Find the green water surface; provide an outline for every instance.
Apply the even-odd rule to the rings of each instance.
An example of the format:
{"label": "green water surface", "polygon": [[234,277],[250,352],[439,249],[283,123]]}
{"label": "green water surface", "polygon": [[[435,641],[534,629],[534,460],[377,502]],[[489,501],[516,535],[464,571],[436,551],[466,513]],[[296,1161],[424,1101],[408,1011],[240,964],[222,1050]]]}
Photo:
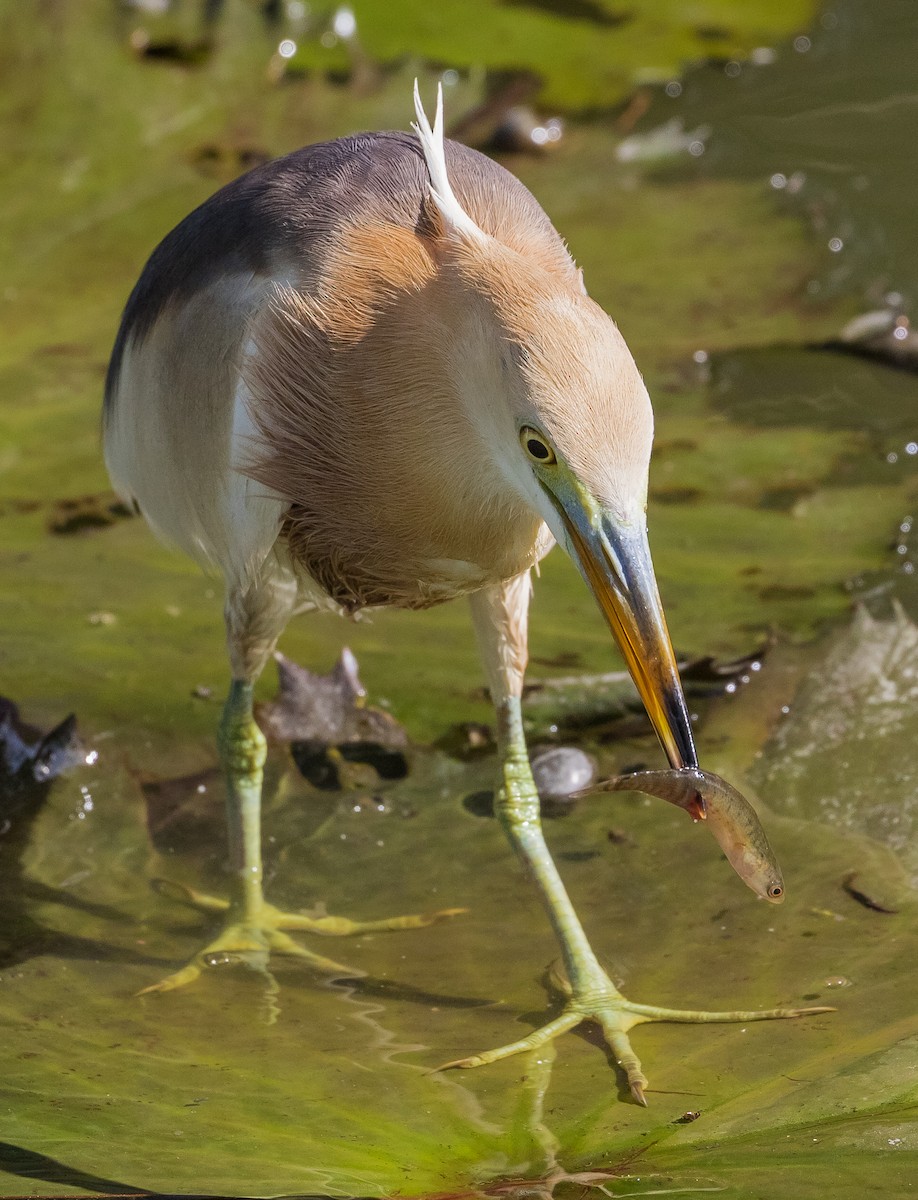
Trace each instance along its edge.
{"label": "green water surface", "polygon": [[[910,206],[917,173],[904,115],[916,110],[913,18],[899,3],[594,3],[354,4],[359,43],[323,42],[332,14],[282,5],[273,21],[258,3],[176,4],[165,14],[101,0],[0,5],[0,689],[42,728],[73,710],[95,762],[58,778],[28,818],[0,828],[0,1195],[440,1196],[713,1194],[741,1200],[910,1195],[918,1178],[914,732],[911,660],[900,655],[916,606],[909,519],[917,504],[918,383],[911,375],[817,350],[854,313],[914,292]],[[590,1029],[560,1040],[554,1053],[465,1073],[430,1073],[439,1063],[524,1035],[551,1001],[539,980],[558,952],[543,914],[495,825],[462,802],[493,782],[493,755],[462,761],[432,747],[458,722],[489,720],[464,604],[352,623],[325,616],[294,622],[282,643],[290,657],[323,671],[350,644],[372,697],[403,722],[413,743],[407,779],[323,793],[303,780],[283,746],[269,755],[265,826],[269,896],[277,903],[370,918],[450,906],[470,910],[445,926],[336,943],[331,952],[364,976],[328,984],[297,963],[277,963],[277,994],[243,970],[214,971],[185,992],[134,998],[201,945],[203,921],[150,890],[158,875],[223,892],[222,796],[213,737],[226,684],[219,582],[156,542],[140,521],[115,515],[97,443],[100,388],[120,309],[149,251],[179,218],[253,159],[358,128],[407,127],[414,74],[428,91],[448,67],[447,111],[459,117],[522,71],[537,76],[531,101],[566,116],[565,137],[551,154],[504,159],[541,200],[583,267],[590,292],[616,317],[646,376],[658,416],[649,508],[652,542],[674,642],[684,654],[729,657],[769,645],[747,683],[697,708],[701,761],[756,795],[787,880],[788,902],[772,909],[742,887],[704,831],[652,799],[596,797],[548,828],[549,841],[597,951],[627,995],[653,1003],[706,1007],[836,1004],[839,1012],[803,1021],[715,1027],[645,1026],[634,1038],[652,1083],[648,1110],[630,1104]],[[621,662],[573,567],[553,553],[537,582],[531,639],[534,677],[615,670]],[[687,130],[708,124],[701,156],[619,162],[616,146],[677,116]],[[660,758],[640,729],[626,742],[583,737],[604,773]],[[843,885],[853,871],[860,891],[893,913],[864,906]],[[807,179],[792,195],[770,179],[798,171]],[[285,75],[276,53],[284,37],[298,43]],[[868,603],[876,629],[851,618],[855,599]]]}

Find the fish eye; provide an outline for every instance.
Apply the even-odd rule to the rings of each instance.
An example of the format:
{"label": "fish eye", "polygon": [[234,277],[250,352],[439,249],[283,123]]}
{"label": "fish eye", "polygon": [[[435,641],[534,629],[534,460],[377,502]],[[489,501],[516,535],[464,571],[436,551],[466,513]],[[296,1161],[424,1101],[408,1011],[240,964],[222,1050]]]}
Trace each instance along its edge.
{"label": "fish eye", "polygon": [[769,899],[775,900],[783,898],[784,890],[780,884],[771,884],[766,891]]}
{"label": "fish eye", "polygon": [[529,458],[543,466],[553,465],[557,460],[554,451],[541,434],[530,426],[524,426],[520,431],[520,440]]}

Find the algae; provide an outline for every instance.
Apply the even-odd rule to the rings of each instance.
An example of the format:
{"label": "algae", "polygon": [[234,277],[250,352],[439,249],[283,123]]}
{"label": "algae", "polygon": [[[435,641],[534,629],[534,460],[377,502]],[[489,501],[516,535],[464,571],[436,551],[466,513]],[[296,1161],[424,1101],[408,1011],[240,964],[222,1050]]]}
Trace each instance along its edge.
{"label": "algae", "polygon": [[[72,709],[98,759],[55,783],[16,828],[0,836],[0,1017],[5,1029],[0,1086],[6,1121],[0,1152],[0,1195],[147,1190],[170,1194],[276,1195],[577,1194],[594,1185],[613,1195],[716,1189],[728,1197],[800,1196],[899,1194],[915,1179],[915,897],[902,862],[883,840],[827,821],[813,782],[790,814],[789,789],[762,776],[763,819],[786,874],[789,900],[777,913],[747,896],[702,830],[640,798],[582,804],[549,830],[553,850],[599,953],[635,999],[709,1006],[838,1003],[839,1013],[806,1021],[714,1028],[647,1026],[635,1036],[654,1088],[646,1112],[620,1101],[617,1078],[585,1028],[541,1062],[510,1061],[476,1073],[430,1074],[430,1067],[527,1030],[549,1003],[538,977],[557,953],[549,928],[497,828],[462,805],[493,782],[487,739],[468,761],[423,746],[460,721],[489,720],[464,605],[351,624],[321,617],[292,625],[283,649],[315,670],[328,670],[345,642],[356,651],[372,702],[394,713],[414,741],[405,779],[346,777],[347,789],[313,787],[280,747],[270,756],[264,839],[270,898],[373,918],[413,909],[469,906],[469,915],[428,931],[359,937],[339,951],[364,977],[321,983],[296,963],[276,966],[279,993],[242,971],[213,972],[190,991],[138,1000],[132,996],[196,949],[203,924],[148,887],[159,876],[222,892],[225,883],[214,731],[226,678],[218,582],[156,543],[138,520],[94,521],[111,503],[98,449],[99,391],[120,308],[151,247],[184,213],[252,159],[357,128],[406,126],[414,73],[428,89],[446,66],[459,72],[446,97],[456,115],[490,95],[503,71],[535,70],[545,79],[538,103],[598,117],[572,124],[552,156],[506,159],[543,202],[581,261],[591,293],[618,318],[655,395],[658,433],[651,488],[651,535],[674,640],[684,653],[737,655],[767,632],[779,640],[751,681],[700,711],[702,763],[743,786],[761,755],[784,761],[766,742],[824,650],[803,643],[845,616],[852,594],[907,592],[898,532],[918,495],[904,447],[912,436],[916,381],[795,347],[827,340],[864,301],[863,275],[812,289],[834,253],[813,241],[794,198],[770,185],[763,158],[747,170],[721,137],[739,95],[761,106],[769,137],[786,146],[792,122],[767,123],[786,79],[743,55],[772,45],[776,73],[799,52],[785,41],[813,16],[812,4],[676,4],[586,5],[567,18],[550,5],[444,5],[439,26],[427,4],[354,5],[361,48],[376,73],[358,78],[342,46],[300,45],[303,77],[269,75],[285,24],[265,20],[263,5],[228,2],[202,33],[200,5],[177,6],[158,28],[139,6],[49,3],[5,8],[0,105],[0,316],[0,658],[4,687],[30,723],[48,728]],[[573,569],[555,553],[538,580],[531,638],[541,674],[612,671],[620,665]],[[709,121],[714,129],[698,162],[655,169],[615,160],[617,106],[646,68],[663,81],[708,55],[720,62],[680,78],[681,98],[649,93],[648,123],[682,103],[687,128]],[[833,33],[818,61],[841,64],[852,46],[908,66],[900,25],[878,19]],[[587,747],[607,775],[658,753],[646,738]],[[897,914],[866,910],[841,885],[851,870]],[[140,25],[182,53],[151,55],[130,39]],[[722,105],[694,99],[716,72],[733,86]],[[872,744],[847,781],[866,790],[879,745]],[[90,514],[70,532],[53,532],[65,513]],[[861,153],[872,134],[858,124],[849,153]],[[888,212],[876,188],[871,211],[881,228]],[[893,213],[889,245],[903,245]]]}

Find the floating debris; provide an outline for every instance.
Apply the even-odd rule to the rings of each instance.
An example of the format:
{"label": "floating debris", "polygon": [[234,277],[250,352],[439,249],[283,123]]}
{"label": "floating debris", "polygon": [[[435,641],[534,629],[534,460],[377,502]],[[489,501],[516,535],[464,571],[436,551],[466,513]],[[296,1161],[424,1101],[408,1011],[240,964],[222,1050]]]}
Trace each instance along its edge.
{"label": "floating debris", "polygon": [[632,134],[617,145],[615,153],[619,163],[656,163],[680,157],[686,152],[695,158],[703,154],[712,131],[710,125],[702,125],[692,130],[686,131],[680,118],[673,119],[645,133]]}
{"label": "floating debris", "polygon": [[[528,734],[538,736],[587,731],[621,737],[642,733],[650,727],[646,712],[629,673],[623,670],[595,675],[574,675],[528,681],[524,691],[524,716]],[[709,656],[680,660],[678,664],[686,695],[692,697],[704,697],[735,693],[739,687],[749,682],[761,669],[766,647],[762,646],[742,657],[722,663]]]}
{"label": "floating debris", "polygon": [[435,748],[462,761],[473,761],[495,752],[496,742],[492,728],[488,725],[480,722],[462,722],[449,728],[434,744]]}
{"label": "floating debris", "polygon": [[29,796],[49,783],[63,771],[73,766],[95,762],[96,751],[87,752],[76,731],[76,717],[71,713],[47,733],[21,720],[17,704],[0,696],[0,828],[22,809]]}
{"label": "floating debris", "polygon": [[356,658],[346,647],[332,671],[325,675],[313,673],[279,653],[275,654],[279,679],[279,692],[274,702],[257,706],[257,718],[266,735],[274,741],[289,743],[292,757],[303,777],[322,791],[375,786],[379,782],[400,780],[408,774],[407,750],[410,742],[404,728],[389,714],[366,703],[366,692],[359,678]]}
{"label": "floating debris", "polygon": [[390,749],[405,749],[408,745],[408,737],[403,727],[389,714],[367,703],[365,690],[359,678],[356,658],[348,648],[344,648],[338,661],[328,674],[313,673],[278,652],[274,655],[278,670],[279,689],[275,701],[257,706],[258,721],[268,738],[279,742],[310,742],[339,747],[347,743],[368,742]]}
{"label": "floating debris", "polygon": [[95,611],[87,615],[87,620],[89,624],[95,626],[108,627],[112,626],[116,623],[117,619],[116,615],[112,612],[99,610],[101,611]]}
{"label": "floating debris", "polygon": [[619,828],[613,827],[607,831],[607,839],[614,845],[634,847],[638,844],[634,839],[623,830]]}
{"label": "floating debris", "polygon": [[261,146],[250,144],[234,144],[230,142],[205,142],[195,148],[188,156],[191,165],[208,177],[223,179],[232,178],[241,173],[268,162],[272,156],[269,150]]}
{"label": "floating debris", "polygon": [[498,122],[488,142],[488,148],[499,152],[541,154],[559,146],[564,134],[563,121],[558,117],[541,119],[533,109],[525,105],[515,105],[508,108]]}
{"label": "floating debris", "polygon": [[854,881],[859,873],[854,871],[846,874],[841,881],[841,885],[844,891],[856,901],[868,909],[884,914],[893,915],[898,913],[898,909],[884,905],[860,889],[854,886]]}
{"label": "floating debris", "polygon": [[55,534],[72,534],[88,530],[108,527],[121,519],[134,517],[134,512],[111,492],[103,492],[58,500],[53,504],[48,522],[49,531]]}
{"label": "floating debris", "polygon": [[898,369],[918,371],[918,333],[912,329],[908,317],[890,308],[867,312],[854,318],[845,325],[836,338],[826,343],[826,348],[878,360]]}

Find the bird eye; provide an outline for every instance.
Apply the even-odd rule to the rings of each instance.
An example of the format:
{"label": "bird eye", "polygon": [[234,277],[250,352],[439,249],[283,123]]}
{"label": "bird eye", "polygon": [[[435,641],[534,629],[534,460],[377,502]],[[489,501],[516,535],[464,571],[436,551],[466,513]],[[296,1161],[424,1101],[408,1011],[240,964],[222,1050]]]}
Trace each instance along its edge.
{"label": "bird eye", "polygon": [[530,458],[542,465],[553,465],[556,461],[556,457],[552,448],[538,432],[530,427],[523,427],[520,432],[520,439],[523,446]]}

